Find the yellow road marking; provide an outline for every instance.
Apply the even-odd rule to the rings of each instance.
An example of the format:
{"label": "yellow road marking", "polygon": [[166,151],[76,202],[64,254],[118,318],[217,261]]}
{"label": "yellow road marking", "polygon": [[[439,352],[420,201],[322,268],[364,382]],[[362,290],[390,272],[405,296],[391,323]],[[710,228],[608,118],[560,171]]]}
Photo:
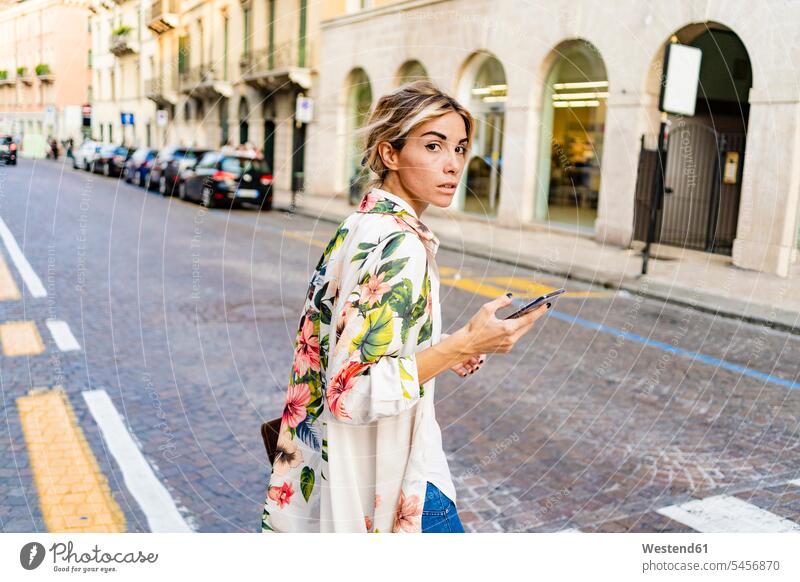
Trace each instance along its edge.
{"label": "yellow road marking", "polygon": [[58,386],[51,390],[33,390],[27,395],[17,399],[17,405],[45,524],[49,532],[123,532],[127,529],[124,514],[112,496],[107,479],[102,473],[85,437],[77,422],[74,412],[62,388]]}
{"label": "yellow road marking", "polygon": [[[556,288],[531,281],[523,278],[513,277],[491,277],[486,280],[504,284],[515,289],[524,290],[534,296],[538,296],[555,290]],[[613,291],[567,291],[562,297],[603,297],[613,295]]]}
{"label": "yellow road marking", "polygon": [[21,296],[19,290],[5,261],[2,255],[0,255],[0,301],[13,300],[18,300]]}
{"label": "yellow road marking", "polygon": [[439,271],[440,275],[447,276],[455,275],[457,273],[462,272],[458,269],[444,266],[439,266]]}
{"label": "yellow road marking", "polygon": [[324,249],[327,247],[327,243],[317,240],[303,233],[294,231],[283,231],[284,236],[305,242]]}
{"label": "yellow road marking", "polygon": [[5,356],[20,356],[41,354],[44,350],[44,345],[36,327],[33,321],[17,321],[0,324],[0,344],[1,342]]}
{"label": "yellow road marking", "polygon": [[535,283],[531,280],[517,277],[489,277],[487,280],[505,285],[514,289],[523,290],[530,293],[531,295],[538,296],[551,291],[555,290],[555,288],[546,285]]}
{"label": "yellow road marking", "polygon": [[448,279],[443,278],[439,281],[443,285],[454,287],[476,294],[483,295],[489,297],[497,297],[506,293],[507,289],[478,282],[477,280],[465,278],[459,279]]}
{"label": "yellow road marking", "polygon": [[[474,279],[466,278],[444,278],[440,280],[441,284],[455,287],[489,297],[496,297],[506,293],[508,288],[515,290],[522,290],[533,296],[538,296],[556,289],[555,287],[539,284],[523,278],[515,277],[487,277],[483,280],[503,284],[504,288],[479,282]],[[301,232],[293,231],[284,231],[284,236],[312,244],[323,249],[327,247],[327,243],[312,238]],[[613,291],[582,291],[578,292],[565,292],[562,297],[605,297],[613,295]],[[444,266],[439,266],[440,275],[451,276],[463,271],[455,268]]]}

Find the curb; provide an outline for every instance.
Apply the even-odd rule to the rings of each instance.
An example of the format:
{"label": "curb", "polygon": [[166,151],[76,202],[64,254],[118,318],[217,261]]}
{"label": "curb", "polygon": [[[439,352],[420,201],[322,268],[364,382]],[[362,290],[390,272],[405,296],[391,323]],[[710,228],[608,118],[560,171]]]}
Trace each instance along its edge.
{"label": "curb", "polygon": [[[670,285],[656,281],[646,276],[633,278],[607,272],[599,272],[586,267],[555,262],[550,259],[539,261],[531,257],[515,257],[487,249],[475,243],[465,247],[453,244],[446,238],[440,238],[440,248],[476,257],[528,268],[545,273],[626,292],[711,314],[716,316],[743,321],[794,334],[800,336],[800,314],[778,308],[761,305],[752,305],[745,302],[728,299],[721,299],[713,294],[682,285]],[[328,213],[335,216],[323,216],[301,206],[295,206],[294,213],[320,221],[337,224],[347,216],[328,207]],[[290,207],[276,204],[273,209],[291,213]],[[679,298],[674,295],[677,290],[682,294]],[[696,296],[694,300],[686,299],[692,295]]]}

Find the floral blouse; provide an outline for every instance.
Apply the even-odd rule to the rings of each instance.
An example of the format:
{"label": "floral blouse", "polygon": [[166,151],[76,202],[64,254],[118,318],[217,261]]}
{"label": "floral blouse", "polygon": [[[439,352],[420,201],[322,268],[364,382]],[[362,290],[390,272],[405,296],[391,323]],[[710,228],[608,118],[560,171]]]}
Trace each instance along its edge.
{"label": "floral blouse", "polygon": [[262,516],[262,532],[419,532],[426,487],[426,423],[434,413],[432,395],[424,396],[434,379],[423,385],[419,383],[415,353],[439,341],[442,326],[438,300],[438,272],[434,258],[439,242],[435,235],[406,209],[375,188],[364,196],[358,209],[339,225],[318,263],[307,291],[296,337],[293,364],[283,412],[278,445]]}

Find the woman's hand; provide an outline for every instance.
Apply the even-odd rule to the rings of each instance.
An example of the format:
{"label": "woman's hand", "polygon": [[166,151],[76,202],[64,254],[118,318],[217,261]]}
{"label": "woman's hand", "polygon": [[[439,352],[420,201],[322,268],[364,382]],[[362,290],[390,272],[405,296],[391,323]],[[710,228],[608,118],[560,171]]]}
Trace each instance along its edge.
{"label": "woman's hand", "polygon": [[508,320],[500,319],[495,316],[496,311],[512,303],[510,292],[484,304],[465,326],[460,329],[455,333],[461,335],[468,354],[475,356],[487,353],[509,353],[520,338],[531,329],[538,318],[545,314],[550,307],[550,303],[544,304],[520,317]]}
{"label": "woman's hand", "polygon": [[[450,368],[455,373],[462,377],[466,377],[468,375],[473,373],[479,369],[484,362],[487,354],[480,354],[476,356],[472,356],[467,359],[460,362]],[[441,333],[441,339],[443,340],[451,334]]]}
{"label": "woman's hand", "polygon": [[419,382],[423,384],[449,368],[463,377],[464,370],[471,371],[479,368],[485,358],[486,353],[508,353],[517,342],[550,307],[549,303],[513,320],[501,320],[496,317],[495,311],[512,303],[509,293],[484,304],[473,318],[466,325],[450,335],[442,334],[440,341],[416,353],[416,358]]}

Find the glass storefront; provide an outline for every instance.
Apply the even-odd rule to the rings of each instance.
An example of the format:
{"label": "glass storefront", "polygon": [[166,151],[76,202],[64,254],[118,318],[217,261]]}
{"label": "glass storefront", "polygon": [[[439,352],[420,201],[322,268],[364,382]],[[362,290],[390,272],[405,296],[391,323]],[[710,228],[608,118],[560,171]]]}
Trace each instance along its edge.
{"label": "glass storefront", "polygon": [[400,69],[397,82],[398,86],[410,82],[421,79],[427,79],[428,77],[425,67],[417,60],[405,62]]}
{"label": "glass storefront", "polygon": [[348,97],[346,106],[347,166],[346,174],[348,181],[349,194],[351,202],[360,198],[363,178],[359,181],[359,176],[361,169],[362,145],[356,137],[355,132],[367,123],[372,101],[372,92],[369,79],[363,69],[358,69],[350,75],[348,89]]}
{"label": "glass storefront", "polygon": [[475,128],[470,158],[463,174],[466,178],[460,187],[464,191],[459,195],[463,202],[463,210],[484,215],[496,215],[499,204],[502,168],[503,131],[507,90],[506,79],[502,65],[495,57],[487,56],[478,69],[471,90],[469,108],[475,119]]}
{"label": "glass storefront", "polygon": [[542,130],[540,148],[538,191],[536,210],[537,219],[590,232],[594,230],[600,187],[600,174],[608,88],[605,67],[596,49],[585,41],[571,41],[558,49],[558,55],[546,80],[542,113]]}

